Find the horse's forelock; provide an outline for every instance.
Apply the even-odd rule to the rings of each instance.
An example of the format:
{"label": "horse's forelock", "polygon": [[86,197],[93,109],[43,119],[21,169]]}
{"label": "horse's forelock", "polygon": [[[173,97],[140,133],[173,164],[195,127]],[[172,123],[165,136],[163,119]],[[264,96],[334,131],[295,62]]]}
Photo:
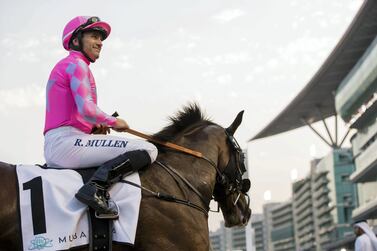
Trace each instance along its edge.
{"label": "horse's forelock", "polygon": [[205,124],[214,124],[211,120],[204,115],[200,108],[195,102],[186,106],[174,116],[169,117],[171,123],[159,132],[153,135],[154,138],[165,141],[169,141],[176,137],[178,133],[182,132],[186,129],[194,125]]}

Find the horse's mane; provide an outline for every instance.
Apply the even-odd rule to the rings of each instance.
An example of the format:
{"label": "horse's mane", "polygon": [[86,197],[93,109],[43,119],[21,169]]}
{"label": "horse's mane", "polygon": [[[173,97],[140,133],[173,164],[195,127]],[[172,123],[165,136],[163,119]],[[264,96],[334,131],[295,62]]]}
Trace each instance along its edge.
{"label": "horse's mane", "polygon": [[188,128],[192,127],[193,125],[197,126],[215,124],[205,115],[204,115],[199,106],[195,103],[190,103],[181,110],[177,112],[175,116],[169,116],[170,124],[157,133],[152,137],[162,141],[170,141],[174,139],[178,134]]}

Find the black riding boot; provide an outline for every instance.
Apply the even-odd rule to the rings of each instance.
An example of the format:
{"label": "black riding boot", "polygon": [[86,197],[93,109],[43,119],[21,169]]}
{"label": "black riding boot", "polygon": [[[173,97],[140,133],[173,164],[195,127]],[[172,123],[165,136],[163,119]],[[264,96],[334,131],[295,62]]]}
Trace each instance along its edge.
{"label": "black riding boot", "polygon": [[144,150],[136,150],[134,151],[127,152],[117,157],[106,162],[98,168],[90,180],[79,189],[75,196],[78,200],[92,208],[96,211],[97,215],[101,215],[101,218],[109,218],[114,219],[118,218],[118,212],[116,206],[108,206],[109,195],[107,191],[111,186],[122,179],[126,175],[128,175],[150,164],[151,160],[149,154]]}

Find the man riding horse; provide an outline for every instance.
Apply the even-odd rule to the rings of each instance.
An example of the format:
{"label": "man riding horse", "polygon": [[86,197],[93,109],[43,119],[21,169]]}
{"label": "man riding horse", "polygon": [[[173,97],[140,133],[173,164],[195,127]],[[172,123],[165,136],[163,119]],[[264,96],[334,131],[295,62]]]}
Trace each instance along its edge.
{"label": "man riding horse", "polygon": [[[242,121],[243,112],[239,113],[229,127],[225,128],[207,119],[196,104],[189,105],[171,119],[171,124],[149,138],[153,142],[158,142],[160,151],[157,162],[157,148],[152,144],[144,141],[108,135],[110,127],[119,132],[130,131],[127,123],[122,119],[110,116],[98,108],[95,82],[88,65],[98,60],[103,41],[110,35],[110,26],[96,17],[79,16],[71,20],[66,26],[63,32],[63,46],[70,53],[67,57],[58,62],[52,71],[46,88],[45,155],[47,166],[55,168],[68,168],[77,169],[96,166],[100,166],[88,182],[81,187],[81,176],[76,175],[77,179],[71,193],[66,193],[71,185],[61,181],[63,177],[68,177],[64,170],[43,169],[37,166],[13,165],[0,161],[0,183],[4,185],[0,197],[2,204],[0,208],[0,250],[28,250],[44,248],[52,250],[68,250],[73,247],[77,250],[94,250],[98,247],[115,251],[126,250],[209,250],[208,216],[210,201],[215,199],[220,207],[227,227],[245,226],[250,218],[249,198],[247,194],[251,182],[243,177],[246,171],[242,150],[233,136]],[[69,205],[81,203],[72,198],[74,193],[77,199],[95,210],[98,217],[114,219],[118,217],[116,206],[106,204],[109,199],[107,190],[124,176],[150,164],[151,167],[140,173],[140,185],[124,179],[112,192],[119,187],[133,186],[139,189],[140,199],[134,228],[136,232],[129,235],[123,226],[131,221],[122,214],[114,224],[115,228],[106,227],[111,234],[97,235],[92,231],[88,241],[87,235],[90,231],[86,224],[86,206],[78,209]],[[68,203],[51,210],[50,205],[58,205],[62,197],[60,192],[64,192],[69,199]],[[111,193],[114,199],[122,197],[131,198],[122,190],[118,188],[118,193]],[[43,191],[56,191],[56,196],[51,196],[45,204]],[[122,213],[132,211],[128,205],[123,209],[121,200],[117,200]],[[96,245],[104,239],[110,241],[104,246]],[[68,227],[63,229],[58,222],[58,218]],[[58,175],[59,179],[48,179],[53,173]],[[34,174],[23,179],[22,173]],[[120,238],[121,233],[127,236],[127,240]],[[79,243],[73,243],[77,238],[79,232]],[[56,211],[63,214],[47,214]],[[171,148],[172,144],[179,148]],[[51,226],[47,231],[46,225]],[[70,219],[79,219],[77,222]]]}
{"label": "man riding horse", "polygon": [[90,63],[94,63],[99,57],[104,40],[109,36],[111,29],[110,25],[97,17],[79,16],[68,22],[64,29],[62,38],[63,46],[69,52],[68,56],[58,62],[51,72],[46,89],[46,110],[44,134],[45,141],[44,146],[44,155],[48,166],[58,168],[82,168],[100,166],[89,181],[81,187],[75,196],[78,200],[94,209],[99,217],[116,219],[118,215],[116,207],[108,205],[108,189],[125,175],[134,172],[156,160],[158,151],[154,145],[143,140],[129,139],[108,134],[111,128],[118,132],[122,132],[130,127],[124,119],[113,117],[100,110],[97,104],[96,84],[89,67]]}

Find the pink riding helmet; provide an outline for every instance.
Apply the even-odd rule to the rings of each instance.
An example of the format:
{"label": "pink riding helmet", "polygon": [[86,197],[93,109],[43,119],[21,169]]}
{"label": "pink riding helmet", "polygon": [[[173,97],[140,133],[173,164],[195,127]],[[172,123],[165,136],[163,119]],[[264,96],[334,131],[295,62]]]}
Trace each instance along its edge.
{"label": "pink riding helmet", "polygon": [[98,17],[84,16],[79,16],[72,19],[72,20],[67,23],[64,29],[62,38],[63,46],[66,50],[70,50],[69,45],[70,40],[73,34],[79,30],[85,30],[96,27],[102,29],[106,32],[105,36],[106,35],[103,39],[103,40],[107,38],[111,31],[111,28],[109,24],[100,20]]}

